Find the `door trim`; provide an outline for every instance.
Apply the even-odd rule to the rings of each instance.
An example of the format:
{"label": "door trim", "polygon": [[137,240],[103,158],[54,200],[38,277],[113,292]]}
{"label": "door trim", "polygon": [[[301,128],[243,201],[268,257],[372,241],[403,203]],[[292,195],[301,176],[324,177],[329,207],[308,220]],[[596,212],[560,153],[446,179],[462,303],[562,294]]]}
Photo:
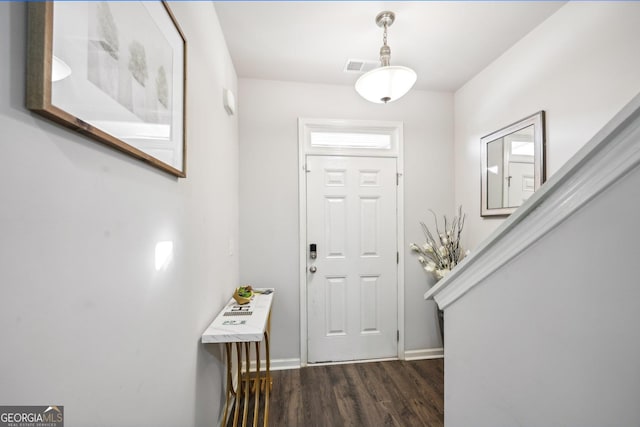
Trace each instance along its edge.
{"label": "door trim", "polygon": [[[343,120],[298,118],[298,149],[299,157],[298,161],[299,213],[299,279],[300,301],[300,365],[303,367],[308,365],[307,338],[307,305],[306,268],[307,262],[306,237],[307,233],[306,220],[306,156],[312,154],[343,156],[378,157],[390,157],[395,158],[398,177],[398,182],[396,194],[397,200],[397,210],[396,214],[398,259],[397,268],[397,324],[399,335],[397,346],[397,359],[405,360],[404,339],[405,333],[404,316],[404,215],[403,121]],[[389,149],[331,148],[312,148],[309,139],[313,130],[329,132],[379,133],[391,135],[392,143]]]}

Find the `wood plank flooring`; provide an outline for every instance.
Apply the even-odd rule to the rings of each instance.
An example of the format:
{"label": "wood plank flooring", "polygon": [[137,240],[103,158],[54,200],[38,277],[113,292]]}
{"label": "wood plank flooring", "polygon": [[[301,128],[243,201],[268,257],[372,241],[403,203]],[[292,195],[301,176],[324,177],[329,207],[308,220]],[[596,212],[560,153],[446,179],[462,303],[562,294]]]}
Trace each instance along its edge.
{"label": "wood plank flooring", "polygon": [[395,426],[407,427],[420,426],[444,426],[444,363],[443,359],[414,361],[394,361],[310,367],[294,370],[272,371],[273,385],[270,403],[269,425],[273,427],[332,427],[353,426],[362,427]]}

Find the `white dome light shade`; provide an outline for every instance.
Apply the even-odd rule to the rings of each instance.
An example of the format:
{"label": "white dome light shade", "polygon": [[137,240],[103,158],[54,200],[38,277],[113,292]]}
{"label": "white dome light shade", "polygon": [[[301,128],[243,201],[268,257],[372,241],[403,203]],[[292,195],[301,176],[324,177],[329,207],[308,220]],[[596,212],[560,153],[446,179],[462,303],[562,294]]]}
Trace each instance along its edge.
{"label": "white dome light shade", "polygon": [[357,81],[355,85],[356,91],[365,99],[371,102],[378,103],[385,103],[392,102],[402,97],[412,88],[416,81],[417,77],[416,72],[407,67],[401,66],[382,66],[363,74]]}

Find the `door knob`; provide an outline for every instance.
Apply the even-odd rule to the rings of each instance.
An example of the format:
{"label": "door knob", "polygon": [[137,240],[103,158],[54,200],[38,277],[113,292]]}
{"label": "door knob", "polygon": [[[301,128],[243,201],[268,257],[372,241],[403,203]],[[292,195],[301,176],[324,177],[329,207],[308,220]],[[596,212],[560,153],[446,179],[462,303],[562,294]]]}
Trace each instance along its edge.
{"label": "door knob", "polygon": [[311,273],[315,273],[317,271],[317,267],[315,265],[311,265],[309,268],[309,270]]}

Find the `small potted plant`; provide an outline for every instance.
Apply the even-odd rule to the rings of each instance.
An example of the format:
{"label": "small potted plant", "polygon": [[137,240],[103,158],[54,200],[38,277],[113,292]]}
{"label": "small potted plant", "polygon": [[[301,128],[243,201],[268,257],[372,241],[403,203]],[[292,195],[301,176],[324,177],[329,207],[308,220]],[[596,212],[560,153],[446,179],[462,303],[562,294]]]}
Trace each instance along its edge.
{"label": "small potted plant", "polygon": [[254,294],[251,285],[247,285],[236,288],[233,297],[239,305],[241,305],[249,303]]}

